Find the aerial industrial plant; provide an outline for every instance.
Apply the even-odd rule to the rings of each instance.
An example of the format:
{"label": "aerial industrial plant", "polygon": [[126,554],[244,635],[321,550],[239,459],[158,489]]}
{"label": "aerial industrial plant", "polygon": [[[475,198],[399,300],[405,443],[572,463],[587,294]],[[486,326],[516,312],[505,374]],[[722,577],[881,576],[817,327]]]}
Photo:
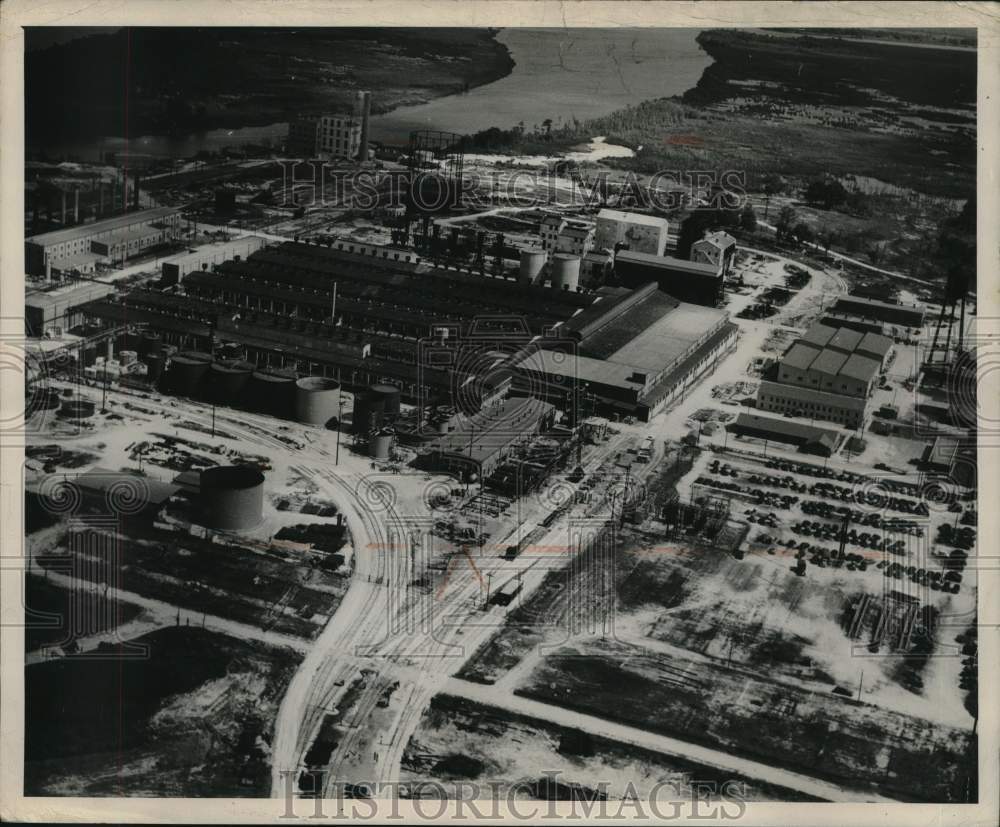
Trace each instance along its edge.
{"label": "aerial industrial plant", "polygon": [[[934,147],[968,139],[965,118],[923,89],[915,122],[885,113],[912,104],[905,76],[926,71],[901,53],[937,55],[944,84],[970,68],[951,40],[908,49],[914,30],[857,42],[761,30],[703,32],[689,45],[708,81],[588,116],[531,109],[496,126],[463,121],[495,81],[485,71],[534,72],[495,30],[328,30],[258,38],[237,28],[225,36],[261,53],[244,73],[270,73],[321,90],[258,119],[236,140],[205,127],[255,101],[249,82],[204,105],[164,99],[152,111],[201,124],[196,149],[172,155],[151,137],[147,153],[35,154],[28,165],[24,220],[26,441],[24,479],[28,604],[42,611],[83,593],[79,629],[27,631],[25,788],[33,795],[342,798],[421,797],[421,783],[497,781],[499,798],[617,801],[673,778],[686,798],[703,778],[716,805],[739,783],[742,802],[971,802],[978,793],[977,371],[985,320],[977,315],[974,196],[943,195],[908,168],[884,187],[872,169],[828,170],[810,155],[774,173],[769,154],[791,118],[866,153],[889,134],[902,145],[947,116]],[[120,723],[82,721],[64,695],[77,681],[88,698],[117,693],[117,677],[90,662],[148,643],[145,665],[121,660],[125,684],[146,687]],[[649,166],[682,158],[708,164],[722,145],[749,170],[739,189],[711,180],[664,184]],[[638,32],[615,53],[629,72],[671,50]],[[822,63],[857,94],[810,88]],[[907,210],[894,241],[876,241],[890,210]],[[867,84],[877,84],[876,131],[863,127]],[[794,92],[782,89],[788,51],[801,69]],[[861,76],[848,54],[894,71]],[[603,41],[592,41],[584,65],[605,61]],[[578,60],[574,44],[560,41],[564,61]],[[51,731],[82,732],[60,743]]]}

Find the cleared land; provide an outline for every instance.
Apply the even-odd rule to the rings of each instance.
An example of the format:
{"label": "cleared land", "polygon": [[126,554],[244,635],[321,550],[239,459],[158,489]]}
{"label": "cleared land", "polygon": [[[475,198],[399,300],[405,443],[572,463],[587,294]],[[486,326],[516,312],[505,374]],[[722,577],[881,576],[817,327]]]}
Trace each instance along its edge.
{"label": "cleared land", "polygon": [[136,639],[133,643],[148,647],[146,657],[119,658],[116,646],[98,650],[83,658],[70,658],[26,667],[25,675],[26,729],[25,762],[25,792],[30,795],[263,796],[269,793],[270,770],[266,760],[278,703],[299,659],[292,651],[232,639],[196,628],[181,626],[160,630]]}

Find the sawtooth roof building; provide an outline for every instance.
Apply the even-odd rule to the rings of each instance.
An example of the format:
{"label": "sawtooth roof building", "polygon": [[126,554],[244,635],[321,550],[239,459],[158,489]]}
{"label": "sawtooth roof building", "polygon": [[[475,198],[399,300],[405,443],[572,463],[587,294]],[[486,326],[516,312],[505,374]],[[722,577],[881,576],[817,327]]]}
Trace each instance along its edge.
{"label": "sawtooth roof building", "polygon": [[756,404],[762,410],[833,421],[851,428],[861,428],[865,422],[867,402],[888,359],[893,342],[885,336],[815,323],[788,350],[768,375],[762,380]]}

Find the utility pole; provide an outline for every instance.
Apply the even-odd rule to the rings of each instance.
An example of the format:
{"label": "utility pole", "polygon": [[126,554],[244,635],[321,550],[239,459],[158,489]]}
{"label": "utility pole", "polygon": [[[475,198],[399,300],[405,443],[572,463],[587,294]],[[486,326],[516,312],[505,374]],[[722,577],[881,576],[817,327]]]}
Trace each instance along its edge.
{"label": "utility pole", "polygon": [[859,680],[858,698],[858,702],[861,702],[861,697],[863,681],[863,671],[862,669]]}

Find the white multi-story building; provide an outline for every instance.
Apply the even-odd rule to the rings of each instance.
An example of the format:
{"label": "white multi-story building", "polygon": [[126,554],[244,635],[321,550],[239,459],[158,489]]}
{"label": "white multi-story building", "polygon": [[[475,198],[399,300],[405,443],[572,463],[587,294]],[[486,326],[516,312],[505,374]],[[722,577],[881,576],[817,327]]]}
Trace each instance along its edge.
{"label": "white multi-story building", "polygon": [[590,225],[580,221],[570,221],[559,216],[548,216],[542,222],[540,228],[541,243],[544,250],[550,254],[557,252],[569,253],[583,257],[594,248],[595,229]]}
{"label": "white multi-story building", "polygon": [[602,208],[597,217],[595,242],[598,249],[615,251],[616,246],[620,244],[631,251],[656,256],[664,256],[668,233],[668,222],[663,218],[642,214]]}
{"label": "white multi-story building", "polygon": [[691,246],[690,261],[713,265],[726,277],[729,273],[736,250],[736,240],[731,236],[723,231],[718,231],[709,234]]}
{"label": "white multi-story building", "polygon": [[317,129],[317,153],[320,158],[355,158],[360,150],[362,126],[361,121],[353,116],[335,115],[324,115],[319,118]]}

